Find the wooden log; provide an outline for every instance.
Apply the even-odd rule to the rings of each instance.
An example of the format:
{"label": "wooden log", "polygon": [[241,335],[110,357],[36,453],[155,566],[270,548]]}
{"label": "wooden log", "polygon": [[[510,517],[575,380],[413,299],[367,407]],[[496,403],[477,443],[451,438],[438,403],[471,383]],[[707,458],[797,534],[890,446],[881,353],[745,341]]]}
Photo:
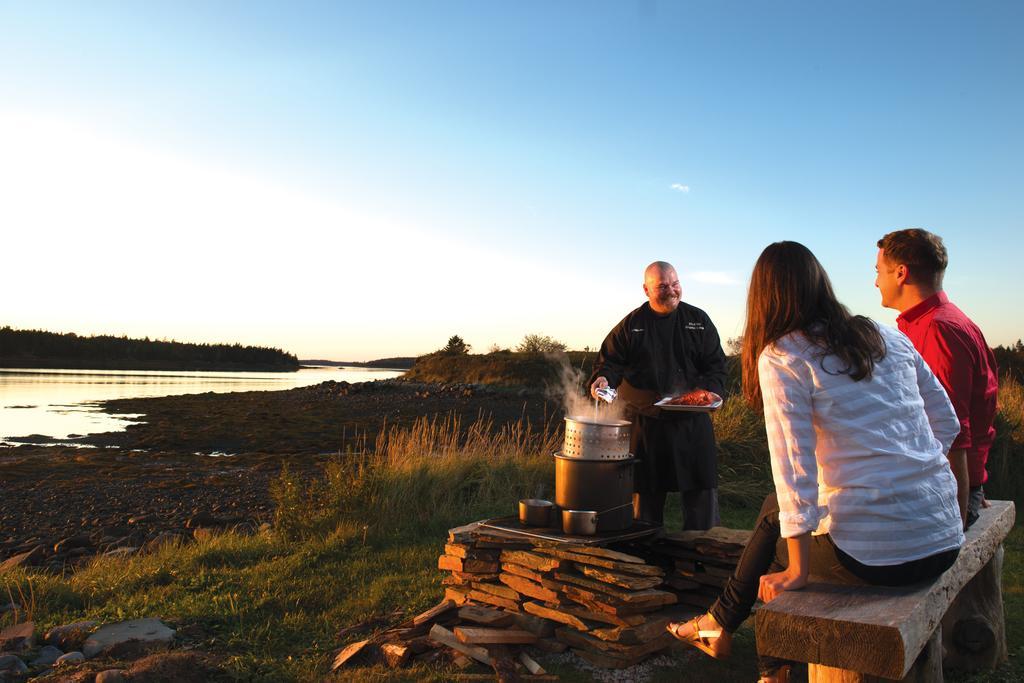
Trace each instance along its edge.
{"label": "wooden log", "polygon": [[558,558],[550,557],[534,552],[519,550],[506,550],[501,553],[500,559],[501,563],[507,563],[516,564],[540,572],[549,572],[563,567],[565,563]]}
{"label": "wooden log", "polygon": [[432,649],[437,646],[430,639],[428,635],[424,635],[413,638],[405,642],[405,645],[410,648],[411,652],[415,655],[418,655],[428,650]]}
{"label": "wooden log", "polygon": [[488,593],[509,600],[517,602],[521,600],[521,597],[517,591],[509,586],[495,583],[477,582],[472,583],[472,589]]}
{"label": "wooden log", "polygon": [[[899,679],[900,683],[943,683],[941,625],[926,643],[913,665],[904,677]],[[892,679],[812,663],[808,665],[808,683],[892,683]]]}
{"label": "wooden log", "polygon": [[349,644],[343,648],[335,657],[332,663],[331,670],[332,672],[353,661],[366,650],[371,641],[366,639]]}
{"label": "wooden log", "polygon": [[453,631],[459,642],[466,644],[530,644],[536,642],[537,636],[530,632],[518,629],[505,629],[471,626],[457,626]]}
{"label": "wooden log", "polygon": [[964,587],[950,606],[942,620],[944,657],[943,667],[967,671],[994,670],[1007,659],[1006,630],[1001,585],[1004,550],[1001,544],[989,561]]}
{"label": "wooden log", "polygon": [[431,622],[450,611],[456,607],[455,602],[451,600],[445,599],[433,607],[418,615],[413,618],[413,625],[418,626]]}
{"label": "wooden log", "polygon": [[473,660],[462,653],[453,651],[452,663],[461,671],[468,668],[473,665]]}
{"label": "wooden log", "polygon": [[406,645],[399,643],[384,643],[379,647],[387,665],[391,668],[398,668],[404,665],[409,659],[412,653],[411,649]]}
{"label": "wooden log", "polygon": [[547,673],[545,669],[525,652],[519,652],[518,657],[519,662],[525,667],[530,674],[537,675],[544,675]]}
{"label": "wooden log", "polygon": [[577,565],[577,569],[586,576],[598,581],[634,591],[653,588],[662,584],[662,578],[654,576],[646,577],[640,577],[616,572],[602,568],[585,565]]}
{"label": "wooden log", "polygon": [[486,626],[497,627],[502,627],[510,625],[513,621],[513,615],[509,613],[476,605],[465,605],[459,609],[458,615],[462,620],[471,622]]}
{"label": "wooden log", "polygon": [[756,637],[759,654],[814,663],[829,667],[898,680],[907,674],[957,594],[991,559],[1013,525],[1015,510],[1012,501],[992,501],[984,516],[972,528],[955,564],[933,582],[906,588],[889,588],[873,586],[839,586],[812,582],[803,589],[784,593],[758,610],[756,621]]}
{"label": "wooden log", "polygon": [[558,602],[560,597],[558,592],[545,587],[528,579],[512,574],[502,573],[498,579],[507,586],[514,592],[528,596],[535,599],[547,602]]}
{"label": "wooden log", "polygon": [[586,555],[552,547],[536,548],[537,553],[546,555],[580,564],[590,565],[614,570],[625,573],[649,576],[663,576],[665,572],[662,568],[656,566],[626,562],[620,562],[591,555]]}
{"label": "wooden log", "polygon": [[436,623],[431,629],[428,637],[439,645],[448,647],[488,666],[491,666],[492,660],[490,653],[484,648],[466,644],[459,641],[453,632]]}

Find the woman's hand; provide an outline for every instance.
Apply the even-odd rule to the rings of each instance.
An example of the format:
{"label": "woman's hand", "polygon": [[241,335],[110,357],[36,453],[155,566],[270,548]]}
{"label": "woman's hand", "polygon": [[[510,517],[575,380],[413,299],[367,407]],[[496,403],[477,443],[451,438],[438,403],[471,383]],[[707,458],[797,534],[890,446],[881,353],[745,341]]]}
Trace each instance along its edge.
{"label": "woman's hand", "polygon": [[772,573],[761,576],[759,587],[758,596],[765,604],[777,598],[782,592],[790,590],[797,590],[803,587],[807,584],[807,576],[791,575],[789,569],[781,572]]}

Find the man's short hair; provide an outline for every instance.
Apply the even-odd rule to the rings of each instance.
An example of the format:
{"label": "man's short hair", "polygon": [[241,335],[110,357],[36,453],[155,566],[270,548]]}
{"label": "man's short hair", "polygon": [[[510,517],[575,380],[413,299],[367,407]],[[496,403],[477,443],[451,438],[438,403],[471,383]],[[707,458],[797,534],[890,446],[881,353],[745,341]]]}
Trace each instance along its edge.
{"label": "man's short hair", "polygon": [[941,237],[922,229],[912,228],[887,233],[876,245],[883,250],[885,259],[890,263],[907,265],[914,277],[918,278],[924,283],[930,284],[937,289],[941,286],[944,272],[948,264],[948,254]]}

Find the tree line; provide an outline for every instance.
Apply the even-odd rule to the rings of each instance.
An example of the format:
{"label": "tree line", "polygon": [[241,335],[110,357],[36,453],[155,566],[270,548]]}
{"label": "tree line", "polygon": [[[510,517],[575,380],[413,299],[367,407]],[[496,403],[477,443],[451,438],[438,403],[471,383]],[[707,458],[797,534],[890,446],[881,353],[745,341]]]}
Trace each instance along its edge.
{"label": "tree line", "polygon": [[57,333],[40,330],[17,330],[5,325],[0,330],[0,363],[25,367],[36,363],[55,368],[54,363],[67,362],[69,367],[131,368],[204,369],[224,368],[229,369],[243,368],[285,370],[297,370],[299,366],[296,356],[279,349],[235,344],[201,344],[162,340],[138,339],[106,335],[82,336],[72,333]]}

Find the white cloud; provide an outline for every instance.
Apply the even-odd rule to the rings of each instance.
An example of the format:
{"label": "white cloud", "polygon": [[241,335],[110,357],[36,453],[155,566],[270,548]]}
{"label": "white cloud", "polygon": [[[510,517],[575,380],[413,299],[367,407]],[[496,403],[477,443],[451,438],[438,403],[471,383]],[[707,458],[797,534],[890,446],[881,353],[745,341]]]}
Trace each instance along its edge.
{"label": "white cloud", "polygon": [[673,183],[670,187],[674,190],[684,193],[690,193],[690,186],[679,183]]}
{"label": "white cloud", "polygon": [[730,272],[724,271],[697,271],[688,274],[688,279],[698,282],[710,284],[725,285],[737,285],[741,283],[736,276]]}

